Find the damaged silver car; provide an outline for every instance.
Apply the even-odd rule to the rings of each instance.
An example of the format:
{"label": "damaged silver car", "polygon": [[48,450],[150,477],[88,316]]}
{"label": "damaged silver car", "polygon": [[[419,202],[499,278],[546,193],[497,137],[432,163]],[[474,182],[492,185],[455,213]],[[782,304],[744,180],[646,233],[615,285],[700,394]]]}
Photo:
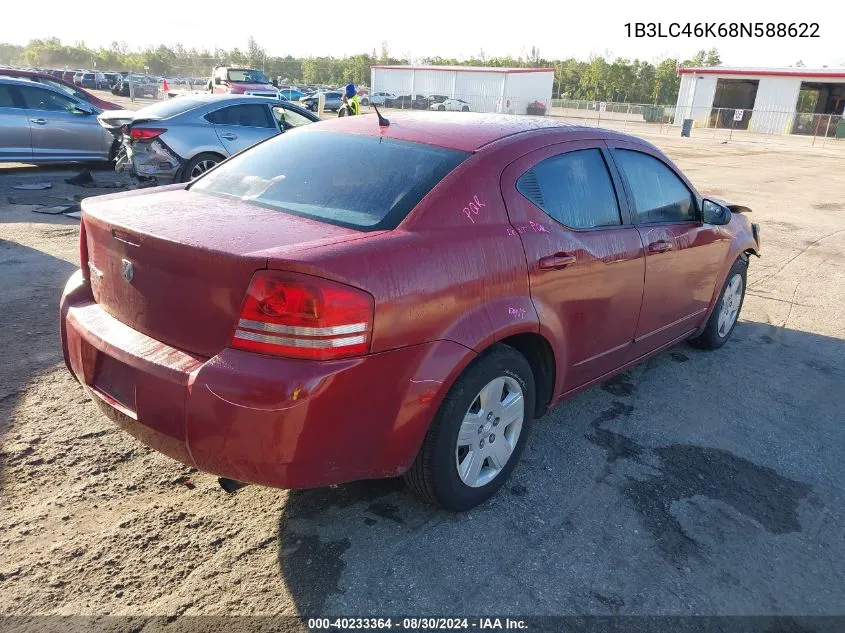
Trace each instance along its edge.
{"label": "damaged silver car", "polygon": [[136,111],[119,110],[105,112],[98,117],[99,123],[122,142],[115,159],[115,167],[118,172],[128,170],[140,180],[165,184],[173,182],[188,182],[232,155],[291,128],[319,121],[318,117],[305,109],[286,101],[268,97],[236,95],[191,94],[160,102]]}

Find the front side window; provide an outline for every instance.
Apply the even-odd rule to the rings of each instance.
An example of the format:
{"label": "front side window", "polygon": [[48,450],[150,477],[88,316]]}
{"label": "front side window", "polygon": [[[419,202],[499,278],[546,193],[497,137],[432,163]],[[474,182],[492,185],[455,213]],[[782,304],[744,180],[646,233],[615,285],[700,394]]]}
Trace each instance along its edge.
{"label": "front side window", "polygon": [[467,158],[468,153],[431,145],[371,136],[311,131],[306,126],[275,137],[231,158],[193,183],[189,190],[238,200],[291,214],[365,231],[394,228],[440,180]]}
{"label": "front side window", "polygon": [[661,161],[645,153],[629,150],[615,149],[614,157],[626,179],[633,195],[636,215],[639,223],[664,223],[687,222],[695,220],[695,205],[693,195],[680,178],[667,166]]}
{"label": "front side window", "polygon": [[296,111],[280,106],[276,106],[272,107],[275,118],[284,130],[309,124],[313,122],[312,120]]}
{"label": "front side window", "polygon": [[569,152],[545,159],[524,173],[517,182],[517,190],[548,215],[567,227],[575,229],[589,229],[604,226],[621,225],[620,211],[613,184],[607,166],[599,149],[586,149]]}
{"label": "front side window", "polygon": [[76,108],[76,102],[69,98],[57,93],[48,90],[27,86],[28,87],[21,86],[19,89],[23,97],[26,108],[34,110],[74,112]]}

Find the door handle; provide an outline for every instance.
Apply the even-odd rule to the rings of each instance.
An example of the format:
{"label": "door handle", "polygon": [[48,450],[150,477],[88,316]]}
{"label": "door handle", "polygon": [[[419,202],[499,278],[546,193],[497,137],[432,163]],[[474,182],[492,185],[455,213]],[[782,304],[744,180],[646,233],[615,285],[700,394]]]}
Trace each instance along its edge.
{"label": "door handle", "polygon": [[670,250],[673,248],[671,243],[663,240],[660,240],[649,244],[648,249],[650,253],[662,253]]}
{"label": "door handle", "polygon": [[236,140],[238,138],[236,134],[230,133],[225,133],[220,135],[223,139],[227,140],[232,141]]}
{"label": "door handle", "polygon": [[576,257],[573,255],[565,253],[557,253],[551,256],[542,257],[539,261],[539,268],[544,269],[561,269],[576,263]]}
{"label": "door handle", "polygon": [[40,125],[44,125],[48,122],[44,119],[42,118],[39,118],[35,119],[31,119],[31,122]]}

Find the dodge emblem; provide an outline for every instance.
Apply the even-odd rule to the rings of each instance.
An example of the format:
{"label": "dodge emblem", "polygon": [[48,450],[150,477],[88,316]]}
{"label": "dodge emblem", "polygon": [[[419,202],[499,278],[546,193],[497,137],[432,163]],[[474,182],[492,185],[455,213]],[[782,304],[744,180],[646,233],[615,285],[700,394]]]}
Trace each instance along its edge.
{"label": "dodge emblem", "polygon": [[128,282],[132,282],[134,275],[134,268],[132,262],[126,259],[122,259],[121,264],[121,271],[123,279]]}

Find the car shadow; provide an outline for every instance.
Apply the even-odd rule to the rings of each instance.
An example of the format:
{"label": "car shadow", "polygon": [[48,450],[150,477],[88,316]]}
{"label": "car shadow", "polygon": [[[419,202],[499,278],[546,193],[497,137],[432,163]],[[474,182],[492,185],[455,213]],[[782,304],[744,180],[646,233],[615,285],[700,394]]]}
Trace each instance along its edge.
{"label": "car shadow", "polygon": [[280,572],[301,615],[452,614],[540,615],[553,614],[835,613],[839,607],[842,578],[833,560],[845,550],[833,517],[845,516],[845,438],[840,405],[845,368],[845,340],[741,321],[728,345],[712,353],[679,345],[557,407],[534,425],[519,467],[493,500],[467,513],[451,514],[420,503],[399,480],[360,482],[328,488],[290,492],[278,525]]}
{"label": "car shadow", "polygon": [[[0,348],[4,360],[0,365],[0,477],[0,490],[5,489],[4,478],[9,463],[26,459],[33,448],[23,445],[30,441],[37,444],[38,438],[23,439],[21,445],[11,450],[4,439],[13,423],[13,413],[25,394],[26,388],[33,380],[52,369],[64,365],[59,334],[59,300],[65,283],[78,266],[67,261],[7,239],[0,239]],[[67,225],[67,229],[57,229],[77,232],[76,221],[65,218],[53,218],[51,223]]]}

